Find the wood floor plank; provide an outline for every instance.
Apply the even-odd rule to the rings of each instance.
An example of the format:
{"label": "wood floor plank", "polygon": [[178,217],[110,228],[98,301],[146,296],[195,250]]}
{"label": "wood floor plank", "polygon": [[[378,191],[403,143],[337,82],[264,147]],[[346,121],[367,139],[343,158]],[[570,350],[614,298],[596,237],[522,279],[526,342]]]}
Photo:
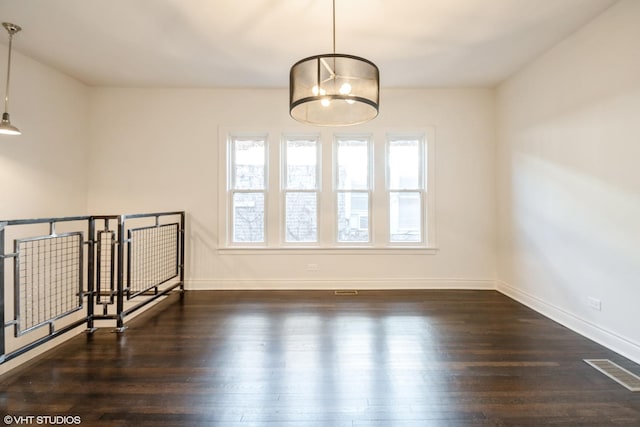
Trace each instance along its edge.
{"label": "wood floor plank", "polygon": [[639,366],[494,291],[362,291],[356,296],[337,296],[327,291],[187,291],[183,296],[173,295],[131,322],[124,335],[101,330],[90,336],[79,336],[0,378],[0,415],[80,415],[83,426],[271,426],[347,427],[364,426],[523,426],[564,425],[577,426],[640,425],[640,393],[630,392],[581,361],[586,358],[609,359],[632,371],[640,372]]}

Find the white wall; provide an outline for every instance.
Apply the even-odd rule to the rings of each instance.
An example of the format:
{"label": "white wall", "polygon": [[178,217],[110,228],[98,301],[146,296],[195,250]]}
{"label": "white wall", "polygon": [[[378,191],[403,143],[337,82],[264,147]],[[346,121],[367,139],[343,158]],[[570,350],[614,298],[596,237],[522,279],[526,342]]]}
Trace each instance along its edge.
{"label": "white wall", "polygon": [[[87,213],[87,180],[89,101],[89,89],[82,84],[13,50],[9,110],[12,123],[23,132],[20,136],[0,135],[0,220],[83,215]],[[73,332],[44,345],[37,350],[0,365],[0,375],[28,359],[71,337]],[[4,86],[6,79],[7,46],[0,45],[2,96],[4,101]],[[5,301],[11,301],[13,294],[11,288],[6,287]],[[7,271],[6,283],[12,283]],[[14,47],[19,41],[19,36],[15,36]],[[13,315],[10,309],[6,316]]]}
{"label": "white wall", "polygon": [[[640,124],[640,1],[626,0],[618,3],[585,27],[549,51],[499,87],[497,96],[498,126],[499,267],[500,289],[544,313],[640,362],[640,319],[638,308],[640,300]],[[601,312],[589,307],[589,297],[601,300]]]}
{"label": "white wall", "polygon": [[[297,255],[269,254],[249,255],[221,254],[217,253],[218,147],[218,128],[257,130],[274,127],[288,130],[300,128],[288,115],[288,90],[124,89],[92,89],[91,101],[89,206],[91,212],[131,212],[185,209],[188,213],[187,279],[189,288],[265,288],[284,287],[297,288],[348,287],[494,287],[495,259],[494,93],[490,89],[430,90],[384,90],[381,95],[381,115],[367,126],[350,128],[345,131],[434,127],[436,132],[437,231],[439,251],[436,255]],[[306,272],[307,263],[319,264],[320,272]]]}
{"label": "white wall", "polygon": [[[23,132],[20,136],[0,135],[0,219],[11,219],[79,215],[85,214],[87,207],[87,151],[89,91],[87,87],[63,74],[20,54],[14,49],[12,53],[12,63],[9,111],[12,123]],[[6,75],[7,46],[0,45],[0,58],[3,58],[0,76],[3,100]],[[19,41],[16,35],[14,47]]]}

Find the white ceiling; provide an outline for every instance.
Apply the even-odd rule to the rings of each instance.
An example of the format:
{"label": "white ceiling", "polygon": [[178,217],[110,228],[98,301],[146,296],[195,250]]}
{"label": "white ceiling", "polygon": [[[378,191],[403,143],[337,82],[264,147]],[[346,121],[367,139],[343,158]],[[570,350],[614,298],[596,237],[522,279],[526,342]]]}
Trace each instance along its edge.
{"label": "white ceiling", "polygon": [[[14,37],[14,49],[53,67],[89,85],[132,87],[287,87],[290,66],[301,58],[332,52],[332,0],[0,0],[0,20],[20,25],[24,30]],[[382,87],[494,86],[550,47],[559,42],[613,4],[616,0],[336,0],[336,52],[361,56],[375,62],[380,69]],[[7,45],[5,33],[0,40]]]}

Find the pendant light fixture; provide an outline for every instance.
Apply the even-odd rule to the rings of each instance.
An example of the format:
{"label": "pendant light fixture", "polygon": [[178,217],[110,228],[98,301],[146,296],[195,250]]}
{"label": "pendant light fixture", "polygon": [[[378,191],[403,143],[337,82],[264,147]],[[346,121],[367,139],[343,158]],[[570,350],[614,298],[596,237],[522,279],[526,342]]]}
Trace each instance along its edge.
{"label": "pendant light fixture", "polygon": [[290,71],[290,114],[293,119],[308,124],[323,126],[347,126],[366,122],[376,117],[379,109],[379,71],[376,65],[369,60],[356,56],[336,53],[335,44],[335,0],[333,0],[333,53],[313,56],[301,60],[294,64]]}
{"label": "pendant light fixture", "polygon": [[7,69],[6,84],[4,104],[4,111],[0,125],[0,134],[11,135],[19,135],[21,134],[20,130],[11,124],[8,110],[9,98],[10,69],[11,65],[12,40],[14,35],[21,30],[20,26],[10,23],[5,22],[2,24],[9,34],[8,57]]}

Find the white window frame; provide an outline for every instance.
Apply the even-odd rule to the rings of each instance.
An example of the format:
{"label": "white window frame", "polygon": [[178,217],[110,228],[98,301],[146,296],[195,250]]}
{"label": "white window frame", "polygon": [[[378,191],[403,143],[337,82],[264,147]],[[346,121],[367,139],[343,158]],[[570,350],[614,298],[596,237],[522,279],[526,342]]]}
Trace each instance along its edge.
{"label": "white window frame", "polygon": [[[268,212],[269,208],[269,174],[270,176],[269,135],[266,133],[234,133],[228,135],[226,140],[225,171],[224,183],[225,187],[226,222],[225,233],[225,239],[228,246],[232,247],[236,246],[241,247],[268,247],[269,237]],[[234,172],[233,164],[235,164],[234,157],[235,151],[231,148],[237,140],[259,140],[264,141],[264,181],[262,189],[236,189],[233,176]],[[234,194],[263,193],[264,206],[263,231],[264,241],[258,242],[234,242],[233,238],[234,230],[234,225],[233,221],[234,217],[233,206]]]}
{"label": "white window frame", "polygon": [[[386,232],[386,240],[390,246],[425,246],[429,239],[429,228],[427,222],[429,201],[427,187],[429,180],[427,176],[430,169],[428,163],[429,155],[425,132],[421,132],[411,133],[404,132],[400,133],[387,133],[385,144],[385,189],[387,212],[389,215],[387,219]],[[410,241],[391,241],[391,224],[390,209],[391,193],[419,193],[420,205],[420,234],[418,242]],[[420,167],[418,178],[418,185],[413,188],[392,188],[390,181],[391,174],[390,155],[391,144],[395,141],[401,141],[403,140],[413,140],[418,141],[419,159],[418,163]]]}
{"label": "white window frame", "polygon": [[[421,254],[432,255],[438,252],[436,236],[435,195],[436,184],[435,179],[436,149],[435,128],[369,130],[358,127],[359,131],[351,132],[329,128],[310,133],[308,128],[290,129],[262,128],[246,132],[241,129],[220,127],[219,132],[218,215],[218,252],[222,254],[257,254],[261,253],[288,254],[312,253],[317,254]],[[391,138],[417,136],[423,136],[424,170],[424,191],[422,205],[422,242],[389,242],[389,193],[387,189],[387,141]],[[265,243],[233,243],[231,239],[232,227],[232,196],[229,190],[229,142],[232,137],[263,137],[266,144],[265,160]],[[284,219],[285,208],[284,155],[283,145],[288,138],[317,136],[318,136],[318,191],[318,242],[286,242]],[[369,153],[369,242],[337,242],[337,163],[336,137],[346,137],[353,138],[370,136]]]}

